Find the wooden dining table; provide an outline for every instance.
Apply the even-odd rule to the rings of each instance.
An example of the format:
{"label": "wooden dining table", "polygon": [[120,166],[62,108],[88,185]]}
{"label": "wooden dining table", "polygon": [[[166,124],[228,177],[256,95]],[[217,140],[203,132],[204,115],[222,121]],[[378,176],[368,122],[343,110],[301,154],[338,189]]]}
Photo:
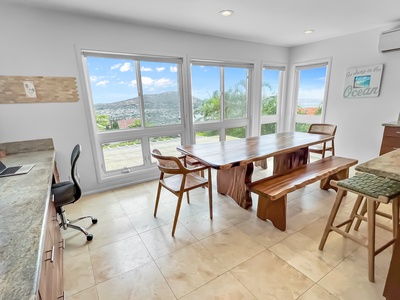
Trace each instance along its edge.
{"label": "wooden dining table", "polygon": [[217,189],[220,194],[228,195],[232,198],[242,207],[246,209],[252,206],[251,194],[247,188],[247,184],[252,182],[252,175],[254,168],[254,162],[272,157],[274,158],[273,170],[273,174],[279,174],[284,173],[300,165],[308,163],[308,147],[330,141],[334,138],[329,135],[298,132],[285,132],[279,133],[219,142],[178,146],[177,150],[217,170]]}

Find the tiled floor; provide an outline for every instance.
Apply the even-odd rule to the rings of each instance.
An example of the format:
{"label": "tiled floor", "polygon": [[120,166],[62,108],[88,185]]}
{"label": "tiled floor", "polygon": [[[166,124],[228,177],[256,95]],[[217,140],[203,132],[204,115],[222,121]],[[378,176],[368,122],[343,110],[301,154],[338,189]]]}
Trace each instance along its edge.
{"label": "tiled floor", "polygon": [[[382,294],[391,256],[391,247],[378,255],[376,262],[376,283],[368,282],[367,249],[335,233],[331,233],[323,251],[317,249],[335,195],[334,191],[322,191],[316,183],[289,195],[287,220],[288,228],[284,233],[276,229],[269,223],[256,218],[257,197],[253,195],[253,209],[244,210],[228,197],[217,194],[214,177],[213,201],[214,205],[214,219],[209,220],[207,190],[201,188],[191,192],[191,205],[183,201],[175,238],[171,237],[172,222],[175,210],[176,198],[170,193],[163,191],[157,218],[152,217],[158,181],[151,182],[84,197],[73,205],[66,207],[69,218],[77,217],[83,214],[94,214],[100,221],[94,226],[90,221],[81,222],[95,235],[93,241],[88,243],[82,234],[73,230],[63,231],[66,241],[64,260],[64,276],[66,295],[68,300],[153,299],[277,299],[323,300],[354,299],[373,300],[384,299]],[[351,210],[355,197],[349,194],[340,214],[345,217]],[[263,177],[270,171],[256,168],[254,175],[255,179]],[[391,235],[378,229],[379,243]],[[366,225],[362,224],[359,235],[365,235]]]}

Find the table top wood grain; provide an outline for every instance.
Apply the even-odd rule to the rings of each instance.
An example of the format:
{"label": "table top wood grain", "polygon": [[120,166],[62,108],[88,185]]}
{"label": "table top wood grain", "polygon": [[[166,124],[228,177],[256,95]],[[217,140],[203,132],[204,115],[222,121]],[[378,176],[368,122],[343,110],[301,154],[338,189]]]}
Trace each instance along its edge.
{"label": "table top wood grain", "polygon": [[300,149],[332,140],[333,136],[318,134],[314,134],[299,132],[285,132],[280,133],[226,141],[190,145],[178,146],[177,150],[186,155],[193,157],[206,164],[214,168],[223,170],[242,165],[248,164],[252,162],[281,154],[293,152]]}

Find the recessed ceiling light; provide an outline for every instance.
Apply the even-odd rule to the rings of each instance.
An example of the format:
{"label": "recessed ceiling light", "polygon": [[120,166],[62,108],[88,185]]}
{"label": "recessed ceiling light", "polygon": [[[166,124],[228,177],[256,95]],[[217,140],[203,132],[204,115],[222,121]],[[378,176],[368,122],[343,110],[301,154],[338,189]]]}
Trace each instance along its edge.
{"label": "recessed ceiling light", "polygon": [[234,12],[235,11],[229,10],[222,10],[218,13],[221,13],[219,14],[225,17],[231,16]]}
{"label": "recessed ceiling light", "polygon": [[310,34],[314,33],[314,30],[308,30],[304,31],[304,34]]}

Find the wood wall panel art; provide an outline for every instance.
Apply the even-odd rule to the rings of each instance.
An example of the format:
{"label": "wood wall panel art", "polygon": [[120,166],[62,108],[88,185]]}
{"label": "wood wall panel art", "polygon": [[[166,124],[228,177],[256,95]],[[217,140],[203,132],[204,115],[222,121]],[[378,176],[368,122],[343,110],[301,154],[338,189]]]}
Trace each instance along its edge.
{"label": "wood wall panel art", "polygon": [[[55,77],[33,76],[0,76],[0,104],[31,103],[63,102],[77,102],[79,99],[78,95],[76,78],[72,77]],[[33,91],[33,93],[29,93],[29,89]],[[28,91],[24,91],[26,87]]]}

